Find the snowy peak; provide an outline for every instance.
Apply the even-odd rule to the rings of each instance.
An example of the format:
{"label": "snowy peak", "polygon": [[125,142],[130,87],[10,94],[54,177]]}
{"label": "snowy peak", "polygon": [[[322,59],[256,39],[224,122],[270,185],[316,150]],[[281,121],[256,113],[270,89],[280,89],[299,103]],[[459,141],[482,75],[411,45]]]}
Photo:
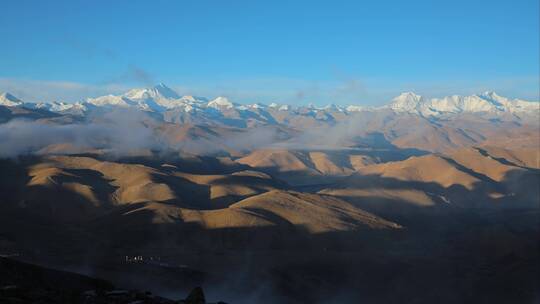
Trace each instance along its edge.
{"label": "snowy peak", "polygon": [[346,107],[346,111],[351,112],[360,112],[364,110],[364,107],[362,106],[354,105],[350,105]]}
{"label": "snowy peak", "polygon": [[279,104],[274,102],[269,105],[268,104],[268,109],[276,110],[281,111],[289,111],[291,108],[291,106],[284,104]]}
{"label": "snowy peak", "polygon": [[406,100],[415,101],[420,101],[422,97],[422,96],[410,91],[406,92],[401,93],[399,96],[398,96],[393,99],[395,101],[402,101]]}
{"label": "snowy peak", "polygon": [[393,99],[389,107],[396,111],[401,112],[417,112],[419,107],[423,100],[422,96],[416,94],[412,92],[404,92],[398,96]]}
{"label": "snowy peak", "polygon": [[162,83],[160,83],[149,90],[154,94],[152,95],[159,96],[169,99],[177,99],[181,97],[172,89],[168,87]]}
{"label": "snowy peak", "polygon": [[323,118],[340,113],[347,115],[356,112],[386,110],[390,109],[398,113],[407,113],[419,115],[426,117],[450,114],[475,113],[493,115],[501,115],[508,113],[517,115],[526,114],[540,115],[540,103],[502,97],[495,92],[489,91],[479,94],[467,96],[453,95],[440,98],[425,98],[413,92],[405,92],[394,98],[390,104],[380,107],[365,107],[358,105],[343,106],[333,104],[323,107],[316,107],[311,104],[307,106],[293,106],[277,103],[265,104],[255,103],[242,105],[231,102],[227,97],[220,96],[210,101],[205,98],[188,95],[180,96],[172,89],[161,83],[151,88],[133,89],[121,95],[107,95],[94,98],[88,98],[85,102],[79,103],[50,102],[46,103],[25,103],[9,93],[0,94],[0,105],[7,106],[20,106],[35,109],[41,109],[63,113],[79,113],[83,115],[88,111],[98,108],[109,109],[119,107],[127,107],[145,111],[160,113],[172,112],[165,115],[183,115],[188,112],[198,116],[208,115],[215,118],[216,111],[232,117],[268,117],[276,114],[276,111],[287,112],[291,115],[317,115]]}
{"label": "snowy peak", "polygon": [[397,112],[413,113],[425,116],[433,116],[445,114],[472,113],[486,113],[495,114],[528,112],[538,110],[540,104],[536,102],[530,102],[517,99],[511,100],[507,98],[500,96],[494,92],[489,91],[477,95],[465,96],[455,95],[438,98],[426,99],[420,96],[410,92],[404,93],[393,99],[389,107]]}
{"label": "snowy peak", "polygon": [[335,104],[330,104],[326,106],[322,108],[322,109],[326,111],[343,112],[347,109],[343,107]]}
{"label": "snowy peak", "polygon": [[140,109],[152,111],[161,112],[173,109],[187,109],[192,110],[194,106],[208,101],[203,97],[185,96],[180,97],[177,92],[161,83],[151,88],[141,89],[133,89],[124,94],[123,97],[132,101]]}
{"label": "snowy peak", "polygon": [[181,97],[173,90],[162,83],[161,83],[151,88],[139,89],[133,89],[127,92],[124,96],[130,99],[136,100],[153,99],[177,99]]}
{"label": "snowy peak", "polygon": [[209,102],[208,101],[207,107],[209,107],[219,109],[232,109],[234,106],[234,104],[228,100],[228,98],[220,96]]}
{"label": "snowy peak", "polygon": [[191,104],[202,103],[209,101],[206,98],[202,97],[187,95],[184,96],[182,96],[179,100],[185,103]]}
{"label": "snowy peak", "polygon": [[27,103],[24,102],[19,99],[11,94],[6,92],[7,93],[0,94],[0,106],[23,107],[28,109],[47,110],[47,111],[63,113],[82,114],[87,108],[81,103],[68,103],[57,101],[49,102]]}
{"label": "snowy peak", "polygon": [[151,88],[137,89],[131,90],[122,95],[108,95],[95,98],[90,98],[86,100],[86,102],[95,106],[120,107],[134,107],[144,111],[162,112],[173,109],[182,109],[190,111],[197,107],[199,107],[208,101],[206,98],[191,96],[188,95],[180,97],[175,91],[161,83]]}
{"label": "snowy peak", "polygon": [[264,104],[260,103],[255,103],[248,105],[248,108],[257,109],[265,109],[268,107]]}
{"label": "snowy peak", "polygon": [[94,98],[87,98],[86,102],[95,106],[116,106],[127,107],[134,104],[131,100],[127,98],[122,96],[110,95],[104,95],[106,96],[102,96]]}
{"label": "snowy peak", "polygon": [[486,91],[481,94],[477,95],[479,96],[488,99],[496,100],[504,97],[499,96],[496,92],[492,91]]}
{"label": "snowy peak", "polygon": [[60,113],[67,113],[79,115],[83,115],[85,110],[87,110],[86,106],[81,103],[68,103],[57,101],[53,101],[55,102],[45,103],[42,102],[33,104],[26,104],[25,107],[36,109],[48,110],[48,111]]}
{"label": "snowy peak", "polygon": [[6,92],[0,95],[0,105],[7,106],[19,106],[23,104],[23,102],[11,94]]}

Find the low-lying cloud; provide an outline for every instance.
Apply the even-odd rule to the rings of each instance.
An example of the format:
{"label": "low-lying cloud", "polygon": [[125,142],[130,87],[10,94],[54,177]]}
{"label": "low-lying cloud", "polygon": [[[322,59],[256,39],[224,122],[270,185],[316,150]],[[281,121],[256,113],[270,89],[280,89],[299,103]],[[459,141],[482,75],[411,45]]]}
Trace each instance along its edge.
{"label": "low-lying cloud", "polygon": [[0,125],[0,157],[14,157],[25,154],[70,153],[98,152],[114,157],[157,153],[164,155],[183,153],[198,155],[213,155],[225,153],[246,152],[257,149],[271,148],[302,150],[340,149],[356,146],[364,141],[360,138],[368,138],[367,145],[388,146],[384,141],[384,134],[380,139],[367,135],[380,129],[385,113],[359,113],[353,117],[331,124],[311,127],[300,130],[284,130],[272,125],[247,128],[227,128],[207,126],[189,126],[167,123],[153,117],[143,111],[132,109],[117,109],[110,112],[89,114],[84,122],[63,124],[57,122],[24,120],[16,119]]}
{"label": "low-lying cloud", "polygon": [[176,135],[183,132],[180,125],[173,127],[173,133],[164,131],[160,127],[164,122],[158,121],[141,111],[125,109],[118,109],[108,113],[91,115],[86,122],[63,124],[48,122],[19,119],[12,120],[0,125],[0,158],[10,158],[30,154],[62,153],[67,154],[89,152],[98,150],[112,157],[119,157],[151,152],[169,153],[174,152],[183,152],[200,155],[208,155],[217,154],[224,151],[245,151],[264,147],[283,139],[286,135],[271,127],[262,127],[247,129],[230,129],[226,132],[216,133],[210,129],[195,137],[176,138]]}
{"label": "low-lying cloud", "polygon": [[13,120],[0,125],[0,137],[1,141],[0,152],[0,157],[14,157],[19,155],[39,153],[42,149],[52,145],[61,144],[66,144],[71,147],[67,150],[103,149],[114,155],[125,155],[135,150],[146,149],[160,149],[163,145],[160,138],[156,135],[152,129],[145,125],[146,116],[138,111],[116,111],[105,114],[99,121],[77,124],[56,124],[25,120]]}

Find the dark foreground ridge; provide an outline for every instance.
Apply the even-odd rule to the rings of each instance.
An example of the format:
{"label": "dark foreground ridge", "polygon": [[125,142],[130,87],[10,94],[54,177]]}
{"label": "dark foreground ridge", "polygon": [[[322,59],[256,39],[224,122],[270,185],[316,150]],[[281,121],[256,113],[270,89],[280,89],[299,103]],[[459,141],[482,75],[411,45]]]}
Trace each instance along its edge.
{"label": "dark foreground ridge", "polygon": [[[150,291],[127,290],[118,289],[111,283],[105,280],[97,279],[74,273],[50,269],[6,258],[0,256],[0,303],[73,303],[98,304],[207,304],[202,287],[195,287],[184,300],[173,300],[154,295]],[[227,304],[221,301],[214,304]]]}

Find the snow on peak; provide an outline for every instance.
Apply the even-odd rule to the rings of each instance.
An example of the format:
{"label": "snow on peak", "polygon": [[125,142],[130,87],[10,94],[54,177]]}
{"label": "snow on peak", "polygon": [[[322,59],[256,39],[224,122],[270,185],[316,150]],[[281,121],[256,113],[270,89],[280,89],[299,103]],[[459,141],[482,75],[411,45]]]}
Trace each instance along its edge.
{"label": "snow on peak", "polygon": [[177,108],[184,108],[188,105],[192,105],[199,103],[206,102],[205,98],[190,96],[184,96],[180,97],[175,91],[164,84],[161,83],[151,88],[141,89],[134,89],[129,91],[123,95],[125,97],[136,102],[140,108],[161,112],[164,111]]}
{"label": "snow on peak", "polygon": [[23,104],[23,102],[11,94],[6,92],[0,95],[0,105],[7,106],[19,106]]}
{"label": "snow on peak", "polygon": [[425,116],[434,116],[448,114],[471,113],[486,113],[498,115],[505,113],[531,113],[540,114],[540,102],[531,102],[518,99],[511,99],[501,96],[494,92],[489,91],[479,94],[467,96],[453,95],[440,98],[425,98],[413,92],[405,92],[394,98],[389,105],[375,108],[352,105],[346,107],[333,104],[320,108],[310,104],[304,107],[294,107],[284,104],[272,103],[268,105],[257,103],[241,105],[231,102],[228,98],[221,96],[209,101],[205,98],[188,95],[180,97],[175,91],[161,83],[151,88],[139,89],[133,89],[122,95],[107,95],[94,98],[88,98],[84,103],[66,103],[60,102],[38,103],[25,103],[9,93],[0,94],[0,105],[9,106],[21,106],[29,108],[50,110],[54,112],[71,113],[82,113],[93,107],[132,107],[144,111],[165,112],[171,110],[179,110],[184,112],[203,113],[208,110],[209,112],[222,111],[233,109],[256,112],[260,115],[266,115],[264,111],[290,111],[298,108],[303,114],[308,112],[323,115],[338,112],[348,113],[381,109],[391,109],[398,113],[410,113]]}
{"label": "snow on peak", "polygon": [[322,108],[323,110],[332,111],[343,112],[346,110],[343,107],[335,104],[330,104]]}
{"label": "snow on peak", "polygon": [[412,92],[404,92],[398,96],[393,99],[389,107],[396,111],[401,112],[417,112],[419,106],[423,100],[423,97]]}
{"label": "snow on peak", "polygon": [[286,111],[290,110],[291,107],[288,105],[282,105],[277,109],[280,111]]}
{"label": "snow on peak", "polygon": [[119,106],[126,107],[132,105],[133,105],[133,101],[132,101],[128,98],[123,96],[109,95],[104,95],[106,96],[102,96],[94,98],[88,98],[87,97],[86,102],[95,106]]}
{"label": "snow on peak", "polygon": [[168,87],[164,84],[163,83],[160,83],[149,90],[156,96],[152,96],[152,97],[159,96],[169,99],[177,99],[181,97],[172,89]]}
{"label": "snow on peak", "polygon": [[153,99],[177,99],[181,97],[173,90],[162,83],[161,83],[151,88],[137,89],[133,89],[127,92],[124,96],[130,99],[136,100]]}
{"label": "snow on peak", "polygon": [[287,111],[291,109],[291,106],[283,104],[280,104],[273,102],[267,107],[270,109],[272,109],[280,111]]}
{"label": "snow on peak", "polygon": [[494,92],[488,91],[481,94],[468,96],[453,95],[440,98],[425,99],[420,96],[410,92],[404,93],[393,99],[389,107],[397,112],[402,112],[413,113],[428,116],[438,115],[448,113],[461,113],[465,112],[476,113],[487,113],[498,114],[507,112],[514,113],[534,110],[535,104],[538,109],[538,104],[533,102],[529,102],[516,99],[513,100],[500,96]]}
{"label": "snow on peak", "polygon": [[423,97],[413,92],[403,92],[398,96],[393,99],[394,102],[415,102],[417,103],[421,101]]}
{"label": "snow on peak", "polygon": [[189,109],[189,111],[193,110],[198,105],[207,102],[207,99],[201,97],[189,96],[184,96],[180,97],[176,92],[162,83],[161,83],[151,88],[139,89],[133,89],[122,95],[108,95],[95,98],[91,98],[87,99],[87,102],[96,106],[118,106],[127,107],[132,106],[145,111],[152,111],[161,112],[173,109]]}
{"label": "snow on peak", "polygon": [[256,103],[252,104],[249,104],[248,107],[254,109],[263,109],[267,108],[267,106],[261,103]]}
{"label": "snow on peak", "polygon": [[346,111],[351,112],[359,112],[364,110],[364,107],[362,106],[354,105],[350,105],[346,107]]}
{"label": "snow on peak", "polygon": [[492,91],[486,91],[481,94],[478,95],[481,97],[483,97],[493,99],[500,99],[501,97],[496,92]]}
{"label": "snow on peak", "polygon": [[220,96],[209,102],[207,105],[209,107],[218,109],[223,108],[229,109],[234,107],[233,103],[229,101],[226,97],[222,97]]}
{"label": "snow on peak", "polygon": [[192,96],[190,95],[186,95],[179,98],[180,101],[191,104],[198,103],[207,102],[207,99],[203,97]]}
{"label": "snow on peak", "polygon": [[24,106],[29,107],[35,109],[44,109],[53,112],[64,113],[68,113],[82,115],[87,109],[85,105],[79,102],[75,103],[69,103],[58,101],[52,101],[54,102],[43,103],[43,102],[32,104],[28,104]]}

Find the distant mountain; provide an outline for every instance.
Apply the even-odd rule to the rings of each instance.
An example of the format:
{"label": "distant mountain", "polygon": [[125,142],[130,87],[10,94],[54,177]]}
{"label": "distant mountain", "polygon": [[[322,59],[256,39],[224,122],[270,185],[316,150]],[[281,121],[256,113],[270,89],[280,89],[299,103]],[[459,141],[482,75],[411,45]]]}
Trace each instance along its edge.
{"label": "distant mountain", "polygon": [[357,105],[342,106],[333,104],[323,107],[316,107],[312,105],[295,107],[290,105],[273,103],[268,105],[258,103],[241,105],[233,102],[225,97],[221,96],[211,100],[202,97],[188,96],[181,96],[172,89],[161,83],[151,88],[133,89],[121,95],[108,95],[87,99],[83,102],[73,103],[56,102],[46,103],[25,103],[9,93],[0,94],[0,105],[14,107],[21,107],[46,110],[57,113],[83,116],[93,111],[109,111],[116,108],[131,108],[154,113],[165,121],[177,123],[188,123],[208,125],[224,125],[238,127],[248,127],[253,125],[282,124],[294,127],[312,127],[322,124],[334,124],[345,117],[365,112],[392,112],[398,114],[411,114],[423,117],[439,117],[449,115],[470,114],[488,116],[492,118],[507,116],[511,119],[519,119],[523,116],[538,116],[540,112],[540,103],[502,97],[493,92],[486,92],[482,94],[467,96],[454,95],[441,98],[426,98],[411,92],[406,92],[394,98],[389,105],[378,107],[365,107]]}
{"label": "distant mountain", "polygon": [[109,95],[86,99],[86,103],[99,107],[133,107],[144,111],[163,112],[174,109],[181,109],[187,112],[192,111],[194,107],[197,107],[206,102],[207,102],[207,99],[199,97],[189,96],[184,96],[180,97],[175,91],[163,84],[160,84],[151,88],[141,89],[134,89],[129,91],[122,95]]}
{"label": "distant mountain", "polygon": [[209,107],[219,109],[231,109],[236,106],[225,97],[218,97],[213,100],[207,103],[207,107]]}
{"label": "distant mountain", "polygon": [[7,106],[20,106],[24,103],[23,102],[14,96],[9,93],[4,93],[0,95],[0,105]]}
{"label": "distant mountain", "polygon": [[134,89],[129,91],[124,95],[127,97],[134,100],[149,99],[177,99],[181,97],[173,90],[162,83],[161,83],[151,88],[141,89]]}
{"label": "distant mountain", "polygon": [[37,109],[46,110],[52,112],[64,114],[83,115],[87,111],[87,107],[81,103],[68,103],[56,101],[55,102],[45,103],[41,102],[41,103],[30,104],[28,103],[24,104],[25,107],[33,109]]}
{"label": "distant mountain", "polygon": [[[180,301],[164,301],[150,292],[176,295],[195,286],[204,286],[234,303],[434,303],[533,303],[538,297],[540,190],[540,103],[506,99],[494,93],[428,99],[411,92],[396,97],[390,105],[377,108],[333,105],[323,107],[276,104],[237,104],[225,97],[210,99],[180,95],[162,84],[152,88],[132,90],[124,94],[96,97],[77,103],[26,103],[7,93],[0,96],[0,303],[205,303],[199,294]],[[2,255],[66,269],[73,269],[112,281],[130,290],[100,289],[96,280],[1,259]],[[321,291],[311,298],[303,297],[312,290]]]}
{"label": "distant mountain", "polygon": [[540,103],[536,102],[532,102],[516,99],[511,100],[507,98],[499,96],[494,92],[487,92],[478,95],[464,96],[455,95],[439,98],[428,99],[411,92],[406,92],[393,99],[391,104],[388,107],[397,112],[404,112],[418,114],[424,116],[435,116],[443,114],[478,113],[491,113],[493,114],[535,112],[540,110]]}

